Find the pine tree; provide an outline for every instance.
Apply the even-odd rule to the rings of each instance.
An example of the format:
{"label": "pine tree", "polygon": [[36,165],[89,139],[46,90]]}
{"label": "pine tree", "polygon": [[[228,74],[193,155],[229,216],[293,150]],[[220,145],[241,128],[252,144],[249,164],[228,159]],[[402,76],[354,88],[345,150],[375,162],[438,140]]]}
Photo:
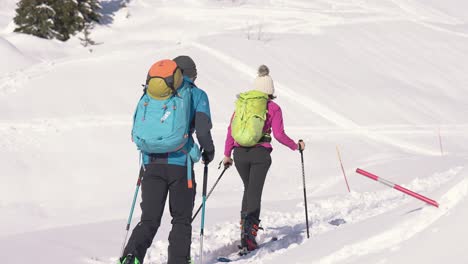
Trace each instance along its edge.
{"label": "pine tree", "polygon": [[[83,18],[85,23],[94,23],[92,22],[98,23],[102,16],[100,12],[99,12],[102,8],[102,7],[98,1],[99,0],[78,0],[78,9],[81,14]],[[83,25],[84,29],[85,25]]]}
{"label": "pine tree", "polygon": [[[92,45],[96,45],[97,43],[93,40],[90,37],[91,32],[90,32],[93,27],[94,26],[90,23],[87,23],[83,31],[83,37],[80,37],[81,43],[84,47],[87,47]],[[91,53],[92,51],[92,49],[88,49],[90,50]]]}
{"label": "pine tree", "polygon": [[18,3],[17,14],[14,20],[18,26],[14,31],[35,35],[44,38],[56,38],[63,41],[67,40],[73,35],[84,30],[88,24],[98,22],[101,17],[100,11],[101,7],[98,0],[22,0]]}
{"label": "pine tree", "polygon": [[71,35],[73,35],[80,30],[80,25],[83,24],[83,19],[79,16],[78,7],[78,3],[74,0],[63,0],[57,1],[51,0],[54,2],[52,5],[57,14],[55,18],[55,30],[60,33],[59,40],[65,41],[69,39]]}
{"label": "pine tree", "polygon": [[43,38],[49,39],[54,38],[58,36],[58,34],[55,30],[55,23],[54,19],[56,15],[55,11],[49,4],[50,1],[46,0],[22,0],[17,4],[18,8],[16,10],[17,14],[14,19],[14,21],[18,27],[14,31],[34,35]]}
{"label": "pine tree", "polygon": [[[96,42],[90,38],[91,31],[94,27],[94,23],[99,22],[100,18],[102,17],[100,13],[96,12],[102,8],[97,0],[79,0],[79,11],[84,21],[82,30],[84,38],[80,38],[81,44],[85,47],[92,45],[96,45]],[[89,50],[92,52],[92,49]]]}

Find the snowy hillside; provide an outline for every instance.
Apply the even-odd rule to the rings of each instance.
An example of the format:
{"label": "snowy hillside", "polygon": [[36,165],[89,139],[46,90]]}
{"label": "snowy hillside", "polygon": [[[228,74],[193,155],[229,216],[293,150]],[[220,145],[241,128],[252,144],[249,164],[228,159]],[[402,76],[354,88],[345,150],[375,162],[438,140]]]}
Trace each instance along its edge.
{"label": "snowy hillside", "polygon": [[[120,8],[120,0],[103,0],[104,24],[96,27],[90,37],[100,44],[89,50],[81,46],[77,36],[66,43],[13,33],[14,0],[0,0],[0,232],[0,259],[12,264],[42,263],[93,264],[114,264],[119,255],[138,171],[138,153],[130,138],[132,115],[149,67],[156,60],[186,54],[195,59],[199,73],[197,84],[209,94],[214,125],[213,134],[217,149],[216,162],[222,159],[225,135],[236,94],[251,88],[259,64],[269,65],[278,95],[277,102],[282,106],[287,133],[295,140],[302,138],[306,141],[305,163],[311,238],[306,238],[300,156],[274,141],[273,162],[263,193],[262,224],[265,230],[259,234],[262,248],[240,259],[236,263],[468,263],[464,238],[468,236],[468,47],[468,2],[461,0],[290,0],[133,0],[127,8]],[[235,252],[239,237],[238,228],[242,183],[233,167],[226,174],[208,201],[203,263],[216,263],[216,258]],[[355,173],[356,168],[362,168],[438,201],[441,207],[435,208]],[[149,264],[166,263],[170,217],[167,211],[145,262]],[[198,264],[200,222],[196,220],[193,226],[192,256]],[[341,152],[351,191],[347,191],[336,152],[337,145]],[[214,161],[210,166],[210,187],[220,173]],[[198,184],[202,181],[202,166],[195,167]],[[347,223],[337,226],[329,223],[341,218]],[[133,224],[137,223],[140,211],[136,210]],[[201,201],[199,186],[196,203]]]}

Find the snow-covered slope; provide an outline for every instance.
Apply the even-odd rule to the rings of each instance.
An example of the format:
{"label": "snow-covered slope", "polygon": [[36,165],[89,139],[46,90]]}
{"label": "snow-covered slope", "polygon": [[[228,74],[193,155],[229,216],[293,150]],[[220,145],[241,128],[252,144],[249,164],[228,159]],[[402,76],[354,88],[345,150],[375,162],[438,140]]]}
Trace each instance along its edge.
{"label": "snow-covered slope", "polygon": [[14,16],[16,7],[16,3],[20,1],[16,0],[1,0],[0,3],[0,33],[10,31],[12,24],[13,26],[12,20]]}
{"label": "snow-covered slope", "polygon": [[35,62],[35,60],[26,56],[7,40],[0,37],[0,53],[4,59],[2,61],[0,65],[0,71],[4,73],[6,72],[18,70],[29,66]]}
{"label": "snow-covered slope", "polygon": [[[0,215],[0,258],[8,263],[111,263],[118,257],[138,168],[138,155],[129,135],[133,111],[149,66],[156,60],[187,54],[195,59],[199,72],[197,84],[209,94],[214,124],[213,133],[217,148],[217,161],[222,158],[224,135],[237,93],[251,88],[258,64],[267,64],[270,68],[285,119],[286,131],[295,139],[303,138],[307,144],[305,159],[311,238],[306,239],[300,156],[274,142],[273,163],[264,190],[262,220],[265,230],[258,236],[265,246],[237,263],[411,263],[415,262],[440,263],[442,259],[455,263],[468,263],[461,239],[466,233],[468,178],[468,132],[468,20],[465,1],[373,0],[270,1],[264,0],[221,1],[213,0],[185,1],[133,0],[127,8],[120,9],[119,0],[104,0],[105,24],[95,28],[91,36],[99,44],[90,51],[80,46],[77,37],[65,43],[12,33],[10,21],[14,14],[14,1],[0,1],[1,28],[5,29],[0,36]],[[214,263],[216,257],[234,252],[238,241],[238,216],[242,186],[236,170],[230,168],[208,202],[205,244],[205,263]],[[440,209],[431,207],[354,173],[358,166],[439,201]],[[167,212],[145,263],[165,263],[170,218]],[[336,154],[336,145],[340,148],[352,193],[347,192]],[[194,223],[192,255],[197,262],[199,251],[199,221]],[[213,163],[210,167],[210,186],[220,173]],[[336,226],[328,223],[335,219],[344,219],[347,224]],[[267,242],[273,236],[280,238],[275,242]],[[201,176],[201,167],[196,166],[196,174]]]}

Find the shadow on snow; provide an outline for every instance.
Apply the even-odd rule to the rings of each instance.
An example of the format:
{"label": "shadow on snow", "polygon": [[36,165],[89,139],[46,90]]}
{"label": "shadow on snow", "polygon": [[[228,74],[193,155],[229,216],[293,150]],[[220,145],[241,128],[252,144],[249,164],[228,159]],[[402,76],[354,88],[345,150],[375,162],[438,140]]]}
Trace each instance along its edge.
{"label": "shadow on snow", "polygon": [[130,1],[128,0],[104,0],[100,2],[102,7],[101,11],[102,17],[100,21],[100,24],[104,25],[108,25],[113,23],[115,14],[116,13],[122,8],[126,7],[126,4]]}

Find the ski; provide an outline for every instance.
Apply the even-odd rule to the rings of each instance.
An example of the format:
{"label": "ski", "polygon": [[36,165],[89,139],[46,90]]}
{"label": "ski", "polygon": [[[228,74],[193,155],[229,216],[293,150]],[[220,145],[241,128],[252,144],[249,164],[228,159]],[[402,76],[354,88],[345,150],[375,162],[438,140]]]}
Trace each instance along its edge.
{"label": "ski", "polygon": [[[248,251],[244,248],[242,248],[239,246],[240,251],[231,254],[231,255],[223,257],[221,256],[217,258],[217,262],[232,262],[241,259],[246,256],[250,253],[256,251]],[[260,244],[258,246],[257,250],[265,246],[266,245],[278,240],[278,238],[274,236],[275,237],[273,237],[267,241]]]}

